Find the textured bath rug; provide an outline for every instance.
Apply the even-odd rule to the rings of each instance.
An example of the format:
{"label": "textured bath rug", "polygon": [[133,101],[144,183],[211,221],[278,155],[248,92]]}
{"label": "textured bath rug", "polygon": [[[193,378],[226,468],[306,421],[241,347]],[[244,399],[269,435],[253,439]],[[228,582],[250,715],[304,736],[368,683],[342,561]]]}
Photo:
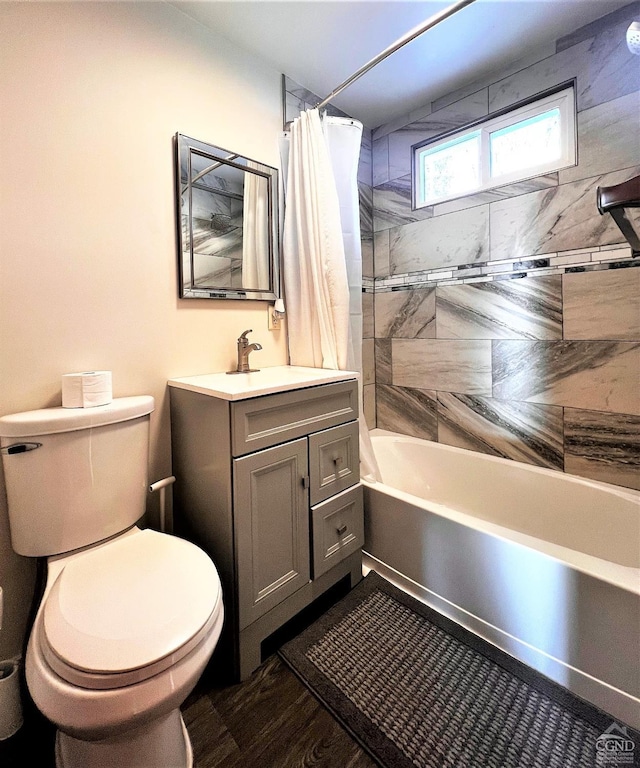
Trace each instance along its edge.
{"label": "textured bath rug", "polygon": [[359,585],[314,624],[280,649],[280,656],[377,762],[386,768],[603,768],[621,768],[640,765],[640,735],[541,675],[394,587],[372,571]]}

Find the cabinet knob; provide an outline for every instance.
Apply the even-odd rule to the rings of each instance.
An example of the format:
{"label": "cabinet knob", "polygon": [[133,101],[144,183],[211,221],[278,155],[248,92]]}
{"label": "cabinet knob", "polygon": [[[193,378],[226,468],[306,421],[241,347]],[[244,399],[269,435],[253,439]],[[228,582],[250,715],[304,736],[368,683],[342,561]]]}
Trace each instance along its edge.
{"label": "cabinet knob", "polygon": [[342,536],[347,530],[347,524],[343,524],[336,528],[337,535]]}
{"label": "cabinet knob", "polygon": [[302,485],[304,489],[308,489],[310,486],[310,481],[309,476],[303,476],[301,479]]}

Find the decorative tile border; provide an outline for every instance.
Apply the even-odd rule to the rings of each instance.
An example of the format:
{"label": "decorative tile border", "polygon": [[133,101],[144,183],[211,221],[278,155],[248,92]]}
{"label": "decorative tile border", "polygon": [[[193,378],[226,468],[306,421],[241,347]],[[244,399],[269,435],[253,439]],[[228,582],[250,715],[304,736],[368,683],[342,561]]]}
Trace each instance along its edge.
{"label": "decorative tile border", "polygon": [[449,285],[474,283],[527,277],[634,267],[640,267],[640,259],[633,259],[630,247],[625,244],[617,244],[538,255],[533,255],[527,259],[520,258],[490,261],[453,267],[400,274],[375,279],[367,278],[363,280],[363,290],[367,291],[384,292]]}

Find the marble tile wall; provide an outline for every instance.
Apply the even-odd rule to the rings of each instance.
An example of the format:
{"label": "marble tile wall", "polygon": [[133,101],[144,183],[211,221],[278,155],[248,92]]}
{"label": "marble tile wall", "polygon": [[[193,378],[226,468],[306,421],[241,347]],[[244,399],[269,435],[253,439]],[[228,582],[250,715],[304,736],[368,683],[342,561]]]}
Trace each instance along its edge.
{"label": "marble tile wall", "polygon": [[[640,17],[640,3],[635,2],[580,29],[486,80],[473,83],[373,132],[372,151],[373,213],[372,224],[374,299],[367,333],[374,332],[374,348],[367,343],[367,357],[374,356],[377,426],[449,444],[640,489],[640,268],[612,219],[597,214],[595,189],[640,174],[640,67],[625,45],[625,31],[631,21]],[[416,211],[411,211],[411,146],[571,79],[576,82],[578,161],[577,166]]]}
{"label": "marble tile wall", "polygon": [[377,426],[508,458],[562,470],[629,487],[640,489],[640,269],[618,269],[527,277],[508,281],[406,289],[375,295]]}

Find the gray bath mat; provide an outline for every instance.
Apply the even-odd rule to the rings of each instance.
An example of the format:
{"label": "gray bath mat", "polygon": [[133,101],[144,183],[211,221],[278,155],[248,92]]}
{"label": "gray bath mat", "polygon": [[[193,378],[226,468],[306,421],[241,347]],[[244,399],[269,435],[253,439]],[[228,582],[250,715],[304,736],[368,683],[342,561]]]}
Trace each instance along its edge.
{"label": "gray bath mat", "polygon": [[388,768],[621,768],[640,764],[640,735],[581,699],[392,586],[373,572],[323,617],[280,650],[281,657],[381,766]]}

